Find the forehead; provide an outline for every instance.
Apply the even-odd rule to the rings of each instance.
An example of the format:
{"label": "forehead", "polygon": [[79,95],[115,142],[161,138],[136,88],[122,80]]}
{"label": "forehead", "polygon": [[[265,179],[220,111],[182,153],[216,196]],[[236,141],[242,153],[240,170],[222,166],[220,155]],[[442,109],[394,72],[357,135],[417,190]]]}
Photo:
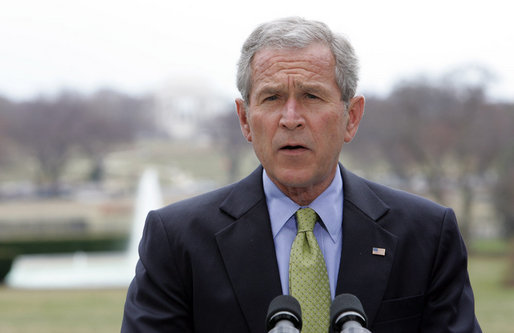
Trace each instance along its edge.
{"label": "forehead", "polygon": [[265,82],[277,80],[287,76],[294,76],[299,79],[306,80],[310,79],[335,81],[335,59],[329,47],[323,44],[317,43],[303,48],[265,48],[258,51],[255,55],[252,61],[252,84],[254,85],[264,81]]}

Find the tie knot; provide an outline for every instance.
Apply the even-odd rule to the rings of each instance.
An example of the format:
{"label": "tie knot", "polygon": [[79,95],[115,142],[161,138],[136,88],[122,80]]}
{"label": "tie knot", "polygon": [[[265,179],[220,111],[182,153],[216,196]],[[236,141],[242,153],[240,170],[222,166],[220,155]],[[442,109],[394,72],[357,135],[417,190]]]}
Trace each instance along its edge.
{"label": "tie knot", "polygon": [[318,215],[317,214],[313,209],[309,208],[303,208],[296,211],[296,217],[298,225],[298,232],[303,232],[310,231],[312,232],[315,224],[318,219]]}

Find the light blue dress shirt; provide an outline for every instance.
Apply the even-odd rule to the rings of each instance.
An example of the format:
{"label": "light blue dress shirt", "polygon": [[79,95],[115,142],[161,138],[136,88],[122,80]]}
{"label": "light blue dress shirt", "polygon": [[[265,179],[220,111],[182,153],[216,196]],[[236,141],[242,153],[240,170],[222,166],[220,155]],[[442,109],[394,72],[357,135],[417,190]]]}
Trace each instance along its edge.
{"label": "light blue dress shirt", "polygon": [[[323,225],[316,223],[314,233],[324,257],[328,274],[332,300],[335,296],[335,292],[341,255],[342,243],[343,197],[343,186],[341,174],[338,166],[334,179],[327,189],[312,202],[308,207],[314,209],[320,217]],[[273,183],[264,170],[263,175],[263,185],[270,217],[283,294],[289,294],[289,260],[291,247],[297,232],[295,213],[298,209],[303,208],[289,198]]]}

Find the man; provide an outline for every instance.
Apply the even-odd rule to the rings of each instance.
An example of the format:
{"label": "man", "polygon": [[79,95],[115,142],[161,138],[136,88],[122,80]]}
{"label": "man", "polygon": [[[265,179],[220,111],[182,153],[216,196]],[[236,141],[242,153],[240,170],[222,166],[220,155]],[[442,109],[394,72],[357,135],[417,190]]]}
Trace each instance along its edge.
{"label": "man", "polygon": [[[357,80],[357,59],[351,46],[344,38],[331,32],[324,24],[291,17],[263,24],[250,35],[243,47],[238,70],[238,85],[242,98],[235,101],[243,135],[252,145],[262,166],[236,184],[149,213],[140,247],[140,260],[137,265],[135,278],[128,291],[122,328],[122,332],[265,332],[264,321],[269,303],[276,295],[289,294],[299,298],[304,314],[304,332],[327,332],[327,305],[337,294],[352,293],[362,301],[371,332],[481,332],[474,313],[473,295],[467,272],[467,255],[452,210],[412,195],[370,182],[351,173],[338,163],[341,147],[355,137],[364,109],[364,97],[355,95]],[[315,274],[307,265],[303,252],[317,254]],[[311,230],[303,230],[304,212],[312,217]],[[300,242],[304,250],[295,250]]]}

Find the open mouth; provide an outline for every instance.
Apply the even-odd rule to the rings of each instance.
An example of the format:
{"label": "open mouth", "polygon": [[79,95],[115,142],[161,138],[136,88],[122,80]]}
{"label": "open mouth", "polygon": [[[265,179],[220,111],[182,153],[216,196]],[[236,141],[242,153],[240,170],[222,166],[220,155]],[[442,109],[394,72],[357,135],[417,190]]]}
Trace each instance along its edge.
{"label": "open mouth", "polygon": [[280,149],[285,150],[289,150],[294,151],[292,150],[307,149],[303,146],[299,145],[287,145],[283,147]]}

